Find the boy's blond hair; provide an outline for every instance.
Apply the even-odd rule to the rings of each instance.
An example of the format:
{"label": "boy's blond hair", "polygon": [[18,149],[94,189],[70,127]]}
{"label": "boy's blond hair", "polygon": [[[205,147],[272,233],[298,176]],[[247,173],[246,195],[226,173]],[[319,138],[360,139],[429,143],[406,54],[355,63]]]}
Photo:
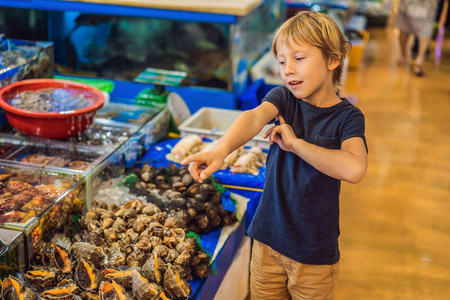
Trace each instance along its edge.
{"label": "boy's blond hair", "polygon": [[304,43],[314,46],[320,49],[325,59],[328,61],[328,58],[336,59],[340,62],[333,73],[333,83],[336,89],[341,89],[340,82],[343,71],[345,57],[348,55],[351,49],[351,43],[346,40],[343,34],[333,19],[329,16],[321,13],[309,11],[301,11],[293,17],[287,20],[277,31],[274,37],[272,45],[272,51],[275,57],[277,57],[277,45],[284,44],[289,47],[293,47],[295,44]]}

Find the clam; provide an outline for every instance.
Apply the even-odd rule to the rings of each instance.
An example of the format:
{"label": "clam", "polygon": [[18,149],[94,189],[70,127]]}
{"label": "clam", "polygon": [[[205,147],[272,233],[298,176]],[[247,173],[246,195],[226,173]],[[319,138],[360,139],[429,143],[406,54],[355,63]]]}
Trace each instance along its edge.
{"label": "clam", "polygon": [[191,293],[191,288],[190,284],[185,281],[181,279],[179,273],[175,271],[173,266],[169,263],[167,269],[164,275],[163,283],[163,287],[167,294],[170,298],[181,299],[187,299]]}
{"label": "clam", "polygon": [[99,267],[102,265],[105,258],[105,253],[104,253],[102,248],[96,246],[88,243],[80,242],[75,242],[70,249],[70,253],[74,255],[77,259],[83,258],[84,260],[93,264],[97,267]]}
{"label": "clam", "polygon": [[51,256],[51,265],[56,267],[63,273],[70,273],[72,270],[72,265],[71,261],[69,257],[69,253],[65,250],[57,246],[53,243],[52,242],[52,246],[53,250]]}
{"label": "clam", "polygon": [[2,294],[3,300],[18,300],[16,299],[25,300],[37,300],[37,294],[29,288],[25,286],[23,282],[15,277],[9,276],[3,280],[2,287]]}
{"label": "clam", "polygon": [[54,300],[71,300],[77,292],[79,290],[78,286],[74,283],[71,283],[66,285],[57,287],[43,292],[41,295],[41,299]]}
{"label": "clam", "polygon": [[208,216],[204,214],[198,214],[194,219],[194,220],[198,226],[202,231],[206,231],[208,227],[210,224]]}
{"label": "clam", "polygon": [[210,223],[212,228],[216,228],[219,227],[222,221],[222,219],[219,215],[215,215],[214,217],[210,219]]}
{"label": "clam", "polygon": [[156,284],[150,282],[142,276],[137,272],[134,272],[132,278],[132,286],[133,294],[137,299],[142,300],[156,300],[160,299],[161,291],[160,287]]}
{"label": "clam", "polygon": [[207,205],[206,210],[206,215],[210,218],[208,219],[213,219],[214,217],[218,215],[218,209],[217,205],[211,204],[211,203]]}
{"label": "clam", "polygon": [[54,286],[56,283],[57,278],[56,277],[56,273],[49,270],[39,269],[37,270],[31,270],[26,272],[25,276],[30,284],[42,288],[46,288]]}
{"label": "clam", "polygon": [[98,289],[100,283],[104,277],[101,271],[95,268],[95,266],[89,263],[82,258],[79,258],[77,266],[75,272],[75,279],[78,284],[83,290],[88,291],[92,291]]}
{"label": "clam", "polygon": [[114,281],[110,282],[103,281],[100,285],[99,290],[99,292],[100,300],[124,300],[131,299],[131,298],[122,286]]}

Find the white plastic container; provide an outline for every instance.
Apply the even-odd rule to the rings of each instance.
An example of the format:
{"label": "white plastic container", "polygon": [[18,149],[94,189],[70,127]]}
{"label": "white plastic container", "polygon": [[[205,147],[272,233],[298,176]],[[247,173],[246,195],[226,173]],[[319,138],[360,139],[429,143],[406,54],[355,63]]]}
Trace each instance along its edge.
{"label": "white plastic container", "polygon": [[[242,111],[238,110],[218,109],[220,108],[203,107],[183,122],[178,128],[182,137],[192,134],[196,134],[203,137],[213,140],[219,139],[236,119]],[[274,125],[266,125],[259,134],[246,144],[248,146],[259,146],[264,149],[268,149],[270,145],[268,139],[263,138],[265,132]]]}

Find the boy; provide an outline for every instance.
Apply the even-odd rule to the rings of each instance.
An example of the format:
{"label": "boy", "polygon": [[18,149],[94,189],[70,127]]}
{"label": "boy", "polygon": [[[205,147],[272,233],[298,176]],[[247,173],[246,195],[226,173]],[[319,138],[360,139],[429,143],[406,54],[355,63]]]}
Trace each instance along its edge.
{"label": "boy", "polygon": [[273,41],[272,50],[280,65],[280,73],[284,85],[270,91],[259,106],[251,110],[244,111],[230,127],[212,151],[193,155],[185,159],[182,164],[190,163],[189,169],[194,178],[200,182],[219,169],[227,155],[259,133],[263,126],[278,116],[281,124],[273,127],[264,134],[271,144],[267,159],[267,169],[263,194],[247,235],[254,239],[252,251],[250,290],[252,299],[332,299],[338,273],[338,263],[340,256],[338,245],[339,227],[339,197],[341,180],[353,183],[361,181],[367,170],[367,151],[364,133],[365,127],[363,113],[345,99],[340,99],[337,94],[345,56],[349,53],[351,46],[330,16],[314,12],[304,11],[284,23],[276,33]]}

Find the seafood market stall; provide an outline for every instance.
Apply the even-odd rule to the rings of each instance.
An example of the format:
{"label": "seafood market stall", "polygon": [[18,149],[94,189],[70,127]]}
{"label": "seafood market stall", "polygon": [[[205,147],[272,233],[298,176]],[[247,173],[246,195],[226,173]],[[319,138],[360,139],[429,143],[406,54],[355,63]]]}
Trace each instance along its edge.
{"label": "seafood market stall", "polygon": [[[126,298],[132,295],[140,300],[148,297],[149,293],[164,299],[211,299],[220,285],[237,249],[245,234],[246,198],[229,193],[213,177],[201,184],[193,180],[186,168],[170,163],[166,166],[158,166],[146,160],[144,153],[168,133],[170,114],[166,105],[151,107],[128,106],[122,98],[121,103],[113,102],[101,109],[85,131],[75,136],[60,140],[52,140],[39,137],[28,137],[12,128],[3,128],[0,137],[0,229],[10,230],[17,234],[11,240],[4,239],[0,261],[3,297],[7,300],[35,294],[43,298],[57,297],[62,294],[79,295],[82,299],[110,293]],[[11,260],[15,262],[12,269],[6,268]]]}
{"label": "seafood market stall", "polygon": [[19,1],[0,0],[0,7],[47,11],[49,33],[45,39],[54,42],[55,62],[60,73],[67,75],[77,75],[113,79],[117,81],[113,96],[134,98],[142,89],[153,83],[136,83],[135,79],[147,68],[152,68],[186,72],[188,76],[179,87],[169,87],[168,90],[178,93],[186,102],[192,114],[204,106],[209,106],[235,109],[239,108],[239,97],[247,87],[248,71],[253,64],[270,46],[273,33],[283,20],[285,8],[284,1],[273,0],[211,1],[198,0],[187,1],[95,0],[69,1],[45,0]]}

